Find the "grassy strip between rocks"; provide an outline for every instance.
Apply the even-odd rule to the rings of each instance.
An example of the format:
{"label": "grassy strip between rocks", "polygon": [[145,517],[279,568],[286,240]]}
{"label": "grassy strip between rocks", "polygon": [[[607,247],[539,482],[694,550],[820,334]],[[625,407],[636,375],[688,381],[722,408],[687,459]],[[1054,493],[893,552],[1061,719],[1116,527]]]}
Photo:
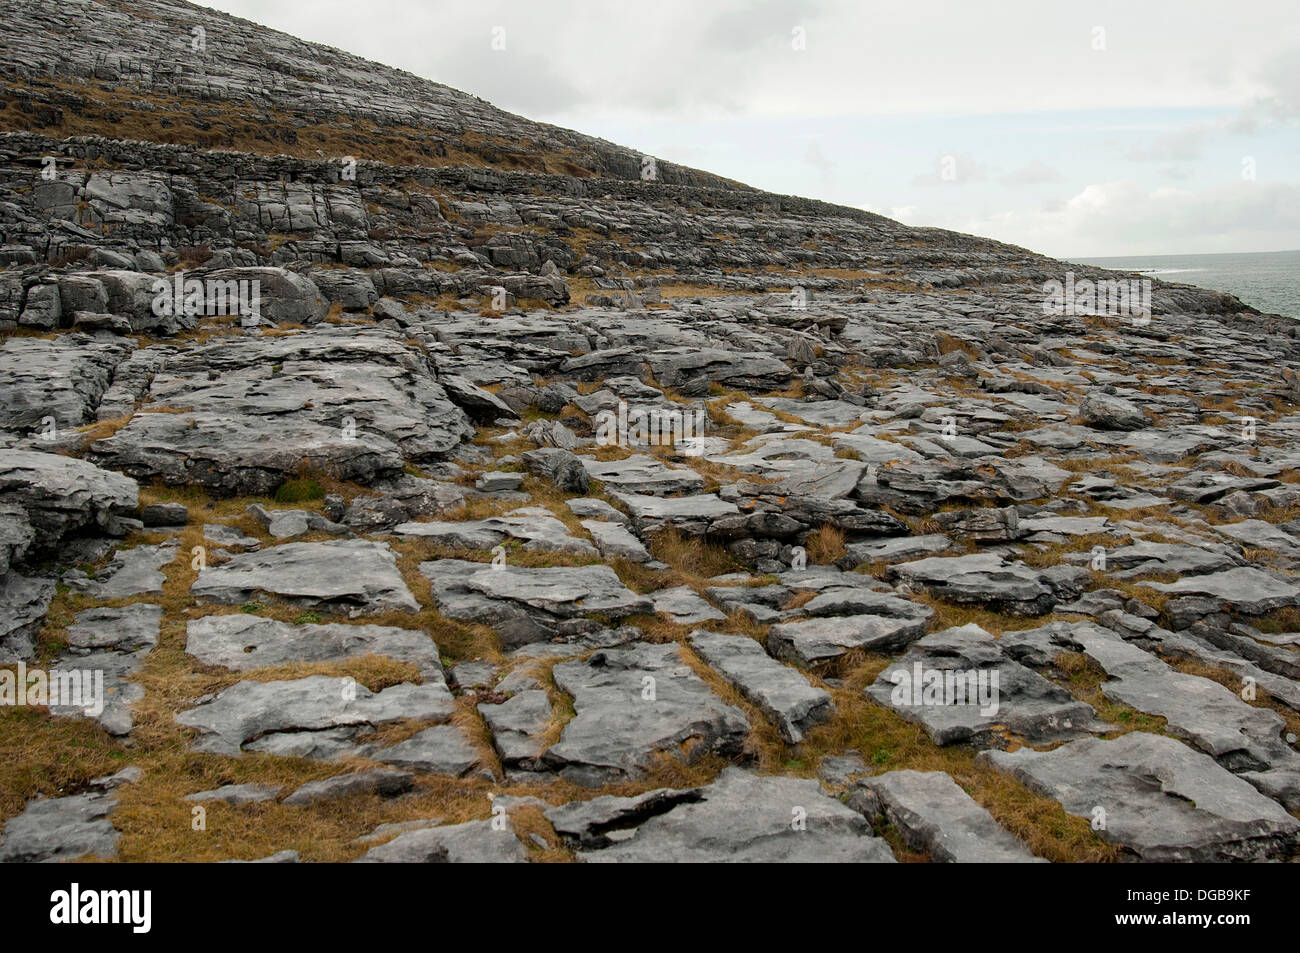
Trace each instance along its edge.
{"label": "grassy strip between rocks", "polygon": [[[198,605],[188,591],[197,574],[190,561],[190,549],[203,543],[201,525],[186,528],[160,595],[118,601],[158,602],[165,609],[159,644],[146,658],[136,678],[146,696],[136,707],[131,745],[110,738],[90,721],[52,718],[42,710],[18,709],[0,712],[0,807],[5,817],[20,813],[28,797],[74,793],[90,779],[133,763],[145,772],[141,781],[121,788],[113,822],[121,832],[121,860],[192,861],[259,858],[284,849],[296,849],[304,861],[351,861],[367,848],[352,842],[381,823],[437,817],[444,823],[487,818],[500,785],[484,780],[421,776],[412,795],[397,799],[363,796],[301,808],[271,802],[233,807],[216,801],[206,804],[205,830],[196,830],[187,794],[228,784],[255,782],[277,785],[284,794],[303,784],[367,765],[364,761],[323,762],[250,753],[234,759],[190,751],[189,733],[173,720],[198,697],[246,680],[295,678],[313,674],[351,676],[372,690],[418,678],[412,666],[373,656],[327,663],[291,664],[238,673],[203,665],[185,653],[185,622],[211,613],[239,611],[239,607]],[[832,693],[839,713],[829,722],[812,730],[802,745],[787,746],[759,710],[697,657],[684,640],[690,629],[657,618],[634,618],[651,641],[678,641],[687,664],[725,701],[743,710],[752,725],[742,760],[764,773],[812,778],[823,756],[851,749],[861,751],[875,772],[903,768],[946,771],[1035,852],[1054,861],[1111,860],[1117,851],[1097,839],[1084,819],[1068,816],[1057,803],[1030,791],[1008,776],[976,763],[974,749],[935,747],[920,728],[865,698],[860,692],[888,662],[882,658],[859,658],[841,688],[809,676]],[[707,784],[728,763],[714,755],[686,750],[658,755],[644,778],[591,791],[558,779],[544,784],[509,784],[504,790],[555,804],[602,794],[634,795],[657,787]],[[454,622],[426,607],[415,613],[386,613],[363,621],[422,628],[437,641],[445,659],[502,658],[492,633],[484,626]],[[661,553],[677,564],[669,574],[698,585],[721,569],[733,569],[720,552],[661,534]],[[571,860],[536,808],[514,810],[512,823],[534,861]],[[430,605],[430,587],[418,564],[443,554],[423,540],[396,541],[400,570],[421,604]],[[472,697],[460,699],[451,722],[465,728],[490,768],[500,769]],[[77,611],[97,603],[73,591],[57,595],[41,645],[48,651]],[[548,741],[555,742],[573,713],[572,702],[555,688],[546,663],[538,673],[556,705]],[[714,627],[762,639],[766,630],[737,613]],[[379,728],[373,738],[394,744],[425,726],[399,722]],[[293,622],[302,609],[273,602],[256,608],[257,614]],[[923,858],[883,832],[906,861]],[[218,505],[225,517],[242,513],[242,504]]]}
{"label": "grassy strip between rocks", "polygon": [[[452,823],[489,817],[493,793],[537,797],[549,803],[708,783],[729,763],[711,754],[685,749],[656,756],[644,778],[587,790],[562,780],[502,785],[477,778],[419,777],[414,792],[403,798],[356,797],[299,808],[272,802],[234,807],[216,801],[206,804],[206,830],[194,830],[186,794],[227,784],[255,782],[276,784],[284,794],[304,783],[369,765],[369,761],[322,762],[249,753],[235,759],[190,751],[189,733],[173,720],[198,697],[243,681],[295,678],[313,674],[351,676],[374,691],[418,676],[413,666],[374,656],[324,663],[282,665],[238,674],[202,664],[185,653],[185,623],[205,615],[246,611],[285,621],[343,621],[326,610],[304,610],[269,599],[243,607],[197,604],[188,591],[197,573],[190,563],[190,548],[204,544],[201,522],[184,530],[161,596],[99,602],[65,588],[53,602],[40,643],[43,659],[59,651],[76,612],[94,605],[158,602],[165,608],[160,640],[136,677],[147,693],[135,709],[136,725],[129,746],[84,720],[52,718],[38,709],[0,711],[0,816],[14,816],[31,796],[72,794],[92,778],[134,763],[145,771],[141,782],[121,788],[114,823],[122,833],[121,860],[186,860],[251,859],[294,848],[304,860],[349,861],[367,849],[352,842],[383,822],[435,818]],[[857,651],[805,675],[833,696],[838,713],[795,746],[785,744],[769,719],[689,649],[690,627],[643,615],[624,621],[639,627],[649,642],[679,642],[685,662],[721,699],[743,711],[752,725],[740,760],[762,773],[813,778],[824,756],[859,750],[874,774],[897,769],[943,770],[1036,854],[1054,861],[1111,861],[1120,853],[1057,803],[977,761],[971,746],[936,747],[919,727],[862,695],[889,660]],[[443,618],[432,606],[431,584],[418,567],[439,557],[485,562],[490,553],[450,548],[420,538],[393,538],[400,573],[422,607],[416,612],[385,612],[359,621],[421,629],[437,642],[445,662],[485,659],[499,665],[506,660],[488,626]],[[250,503],[318,510],[327,492],[352,499],[365,489],[305,472],[285,485],[275,498],[212,499],[200,488],[142,487],[141,503],[183,501],[201,521],[225,523],[269,545],[276,541],[245,511]],[[649,551],[669,568],[656,570],[620,559],[610,563],[629,587],[644,593],[681,584],[701,593],[715,576],[744,570],[723,546],[668,529],[650,538]],[[1164,721],[1111,702],[1099,690],[1104,677],[1084,656],[1063,652],[1050,675],[1122,731],[1164,731]],[[525,478],[526,504],[475,497],[439,519],[480,519],[528,505],[546,507],[578,538],[589,538],[565,503],[569,495],[530,475]],[[921,592],[912,597],[936,610],[930,631],[973,623],[994,634],[1080,616],[1057,613],[1034,618],[1012,617],[980,607],[953,605]],[[511,823],[534,861],[572,860],[537,808],[513,810]],[[500,765],[472,695],[460,698],[450,721],[466,731],[487,767],[499,773]],[[549,661],[530,666],[552,700],[553,715],[544,740],[553,745],[574,713],[572,699],[555,687]],[[596,557],[524,549],[518,541],[505,542],[509,564],[526,567],[592,564]],[[1075,538],[1026,556],[1031,564],[1053,565],[1061,556],[1132,537],[1118,528],[1111,534]],[[845,555],[844,533],[824,526],[805,541],[810,563],[831,563]],[[708,627],[764,641],[768,628],[737,612]],[[1117,588],[1161,610],[1166,597],[1136,583],[1118,583],[1094,573],[1093,585]],[[400,722],[378,728],[372,739],[394,744],[424,728],[423,724]],[[885,825],[876,828],[903,861],[926,860],[925,854],[908,849],[899,832]],[[1267,631],[1300,628],[1285,611],[1259,623]],[[1192,662],[1173,662],[1176,668],[1230,684],[1227,672],[1191,670]],[[1297,715],[1265,697],[1256,703],[1277,709],[1295,730]]]}

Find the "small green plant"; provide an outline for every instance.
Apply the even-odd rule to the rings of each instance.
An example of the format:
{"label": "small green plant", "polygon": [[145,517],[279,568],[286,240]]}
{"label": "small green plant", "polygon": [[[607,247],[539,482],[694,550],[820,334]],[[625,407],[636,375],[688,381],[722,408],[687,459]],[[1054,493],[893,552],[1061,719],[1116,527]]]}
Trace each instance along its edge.
{"label": "small green plant", "polygon": [[249,601],[240,606],[240,611],[246,613],[254,613],[260,611],[265,607],[264,604],[258,601]]}
{"label": "small green plant", "polygon": [[304,612],[295,618],[295,624],[313,624],[321,622],[321,617],[318,613],[312,612]]}
{"label": "small green plant", "polygon": [[325,495],[323,489],[317,481],[308,477],[300,477],[287,480],[276,489],[274,496],[275,502],[285,504],[322,499]]}

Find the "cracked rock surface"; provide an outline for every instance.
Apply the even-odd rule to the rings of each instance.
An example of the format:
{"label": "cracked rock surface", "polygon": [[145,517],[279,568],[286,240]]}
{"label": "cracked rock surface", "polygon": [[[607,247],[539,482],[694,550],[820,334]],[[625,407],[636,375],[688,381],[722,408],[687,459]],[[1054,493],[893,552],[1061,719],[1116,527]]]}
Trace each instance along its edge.
{"label": "cracked rock surface", "polygon": [[[1155,279],[1150,317],[1045,310],[1044,281],[1129,279],[993,241],[755,188],[663,161],[646,180],[640,151],[512,115],[454,89],[178,0],[6,4],[0,52],[0,747],[32,753],[32,765],[0,765],[0,860],[488,862],[565,861],[1295,861],[1300,834],[1300,325],[1221,293]],[[181,36],[202,25],[209,47],[181,65],[155,35],[160,22]],[[50,699],[37,689],[84,674],[103,697]],[[218,838],[191,831],[196,806],[229,825]]]}

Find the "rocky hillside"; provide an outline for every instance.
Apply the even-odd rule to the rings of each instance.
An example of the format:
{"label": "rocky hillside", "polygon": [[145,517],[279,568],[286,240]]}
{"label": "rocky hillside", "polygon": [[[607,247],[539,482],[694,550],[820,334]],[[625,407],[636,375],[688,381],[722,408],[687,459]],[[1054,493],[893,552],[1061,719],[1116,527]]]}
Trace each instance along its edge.
{"label": "rocky hillside", "polygon": [[[1045,861],[1294,859],[1300,847],[1300,378],[1295,324],[1213,291],[1156,283],[1149,316],[1099,307],[1045,309],[1044,283],[1128,280],[1000,243],[756,189],[500,111],[470,95],[177,0],[0,3],[0,667],[0,860],[683,860]],[[32,696],[33,675],[102,678],[102,706]]]}

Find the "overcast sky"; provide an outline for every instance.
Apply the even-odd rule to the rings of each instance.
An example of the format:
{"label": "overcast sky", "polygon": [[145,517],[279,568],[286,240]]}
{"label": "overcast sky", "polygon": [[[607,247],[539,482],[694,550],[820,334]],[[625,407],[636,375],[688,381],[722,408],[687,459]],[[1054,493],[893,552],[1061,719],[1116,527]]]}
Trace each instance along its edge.
{"label": "overcast sky", "polygon": [[773,191],[803,195],[877,211],[913,225],[934,225],[989,236],[1061,257],[1300,249],[1300,0],[1071,0],[308,0],[206,0],[204,4],[454,86],[533,119],[555,123]]}

